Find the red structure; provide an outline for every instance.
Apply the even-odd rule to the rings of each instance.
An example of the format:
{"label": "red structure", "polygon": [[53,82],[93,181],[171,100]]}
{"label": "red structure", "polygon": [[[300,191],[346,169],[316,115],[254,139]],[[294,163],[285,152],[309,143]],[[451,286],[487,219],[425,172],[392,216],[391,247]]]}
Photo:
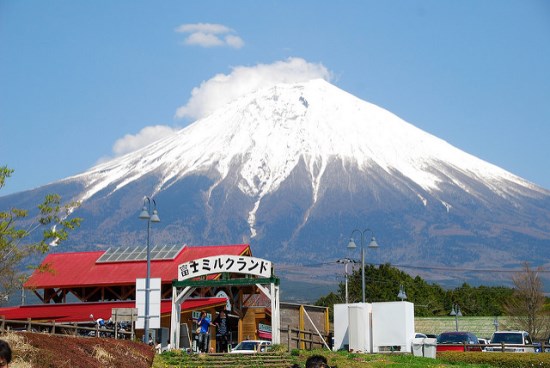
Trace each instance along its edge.
{"label": "red structure", "polygon": [[[108,256],[108,251],[61,253],[47,255],[38,270],[35,271],[24,285],[25,289],[31,290],[44,304],[0,308],[0,315],[9,320],[23,320],[29,318],[34,320],[68,322],[90,322],[90,314],[106,319],[110,317],[112,308],[135,308],[136,279],[146,277],[146,260],[138,257],[122,259]],[[161,247],[155,253],[159,257],[151,259],[151,278],[161,278],[161,315],[166,316],[171,313],[172,280],[177,279],[178,265],[196,259],[224,254],[250,256],[251,252],[249,244],[239,244],[224,246],[191,246],[171,247],[172,256],[166,257],[167,252]],[[226,298],[216,298],[212,295],[198,295],[191,300],[186,301],[182,306],[182,312],[225,305]],[[140,254],[136,247],[128,251],[133,255]],[[129,253],[118,252],[121,258],[127,257]],[[212,277],[218,278],[219,274]]]}

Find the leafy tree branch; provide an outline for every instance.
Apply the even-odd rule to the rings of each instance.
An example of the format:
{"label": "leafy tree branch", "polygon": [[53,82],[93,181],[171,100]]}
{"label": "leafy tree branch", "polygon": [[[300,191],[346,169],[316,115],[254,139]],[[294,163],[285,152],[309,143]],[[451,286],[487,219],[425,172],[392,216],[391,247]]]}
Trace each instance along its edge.
{"label": "leafy tree branch", "polygon": [[[70,218],[70,214],[81,204],[74,202],[62,204],[60,195],[54,194],[47,194],[42,203],[38,205],[38,216],[25,227],[21,223],[28,218],[29,211],[25,209],[13,208],[0,211],[0,305],[15,290],[21,287],[23,281],[26,276],[21,270],[22,262],[30,256],[48,252],[51,246],[58,245],[67,239],[70,232],[80,226],[82,218]],[[0,166],[0,189],[4,187],[6,181],[14,171],[6,166]],[[35,241],[29,240],[31,235],[39,229],[43,229],[40,239]]]}

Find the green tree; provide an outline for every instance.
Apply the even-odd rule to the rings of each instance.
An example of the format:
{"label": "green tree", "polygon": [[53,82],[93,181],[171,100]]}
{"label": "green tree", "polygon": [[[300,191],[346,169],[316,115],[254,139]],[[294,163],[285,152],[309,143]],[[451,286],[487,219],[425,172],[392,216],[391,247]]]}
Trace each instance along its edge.
{"label": "green tree", "polygon": [[473,287],[467,283],[464,283],[459,287],[449,291],[447,299],[450,304],[446,305],[449,311],[452,305],[456,303],[460,306],[462,313],[466,316],[499,316],[503,314],[503,304],[513,295],[513,289],[506,287],[493,287],[483,286]]}
{"label": "green tree", "polygon": [[[504,287],[489,287],[485,286],[473,287],[466,283],[455,289],[445,290],[440,285],[428,283],[419,276],[414,277],[388,264],[377,266],[368,264],[365,268],[366,290],[366,302],[399,301],[397,296],[402,285],[407,295],[407,301],[414,303],[415,307],[415,316],[423,317],[438,316],[447,316],[451,310],[452,304],[457,303],[465,315],[472,316],[495,316],[502,315],[502,303],[512,295],[512,289]],[[349,302],[353,303],[361,301],[362,297],[361,284],[361,269],[356,269],[348,278]],[[337,293],[332,293],[318,300],[319,305],[332,307],[334,303],[344,303],[345,297],[345,283],[340,283]]]}
{"label": "green tree", "polygon": [[[80,226],[81,218],[68,218],[73,209],[79,206],[79,202],[71,202],[62,206],[60,196],[56,194],[47,194],[42,203],[38,205],[38,214],[37,218],[29,222],[22,223],[28,216],[29,211],[25,209],[13,208],[0,211],[0,304],[6,301],[7,297],[15,290],[20,288],[26,276],[22,266],[23,261],[32,255],[43,254],[49,250],[51,245],[57,245],[66,240],[70,231]],[[4,187],[6,179],[10,177],[13,170],[3,165],[0,169],[0,189]],[[42,233],[35,242],[30,240],[31,234],[40,229]]]}

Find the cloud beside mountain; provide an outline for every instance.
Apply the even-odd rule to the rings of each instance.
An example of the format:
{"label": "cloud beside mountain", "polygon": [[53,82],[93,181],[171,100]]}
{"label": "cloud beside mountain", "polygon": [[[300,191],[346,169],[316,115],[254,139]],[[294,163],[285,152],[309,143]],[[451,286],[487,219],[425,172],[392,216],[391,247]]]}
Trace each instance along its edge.
{"label": "cloud beside mountain", "polygon": [[[193,120],[204,118],[217,109],[240,97],[260,89],[281,83],[297,83],[304,82],[314,79],[323,79],[331,82],[332,74],[322,63],[312,63],[300,58],[288,58],[287,60],[277,61],[270,64],[259,64],[252,66],[238,66],[233,68],[229,74],[218,74],[202,83],[191,91],[191,96],[186,104],[178,107],[174,116],[178,119],[187,118]],[[115,142],[112,149],[114,158],[139,149],[180,129],[179,127],[172,127],[165,125],[155,125],[142,128],[137,134],[127,134]],[[226,26],[212,24],[180,25],[181,32],[209,32],[213,34],[217,34],[230,31]],[[102,157],[97,163],[102,163],[113,157]]]}
{"label": "cloud beside mountain", "polygon": [[258,64],[254,66],[235,66],[229,74],[218,74],[192,90],[190,98],[186,104],[178,108],[176,112],[176,118],[184,118],[199,119],[208,115],[219,108],[240,97],[260,89],[269,87],[279,83],[297,83],[304,82],[314,79],[323,79],[329,82],[332,78],[332,74],[324,65],[309,62],[301,58],[290,58],[283,61],[277,61],[271,64]]}
{"label": "cloud beside mountain", "polygon": [[184,45],[196,46],[208,48],[213,47],[221,47],[225,46],[236,49],[244,47],[244,41],[236,34],[235,30],[221,24],[201,23],[194,24],[186,24],[179,26],[175,29],[176,32],[188,34],[184,41]]}

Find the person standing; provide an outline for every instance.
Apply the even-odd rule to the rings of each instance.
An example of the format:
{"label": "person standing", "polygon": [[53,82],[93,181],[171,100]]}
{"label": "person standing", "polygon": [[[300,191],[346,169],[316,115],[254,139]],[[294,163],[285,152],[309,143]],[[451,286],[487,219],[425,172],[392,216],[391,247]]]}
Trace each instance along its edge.
{"label": "person standing", "polygon": [[209,328],[212,324],[205,311],[202,311],[200,317],[197,321],[197,323],[199,326],[199,340],[198,338],[199,350],[201,352],[207,352],[209,351],[208,347],[209,343]]}
{"label": "person standing", "polygon": [[217,327],[216,339],[217,343],[217,352],[227,353],[228,345],[228,336],[229,334],[227,322],[227,316],[225,310],[219,311],[219,313],[214,323]]}

